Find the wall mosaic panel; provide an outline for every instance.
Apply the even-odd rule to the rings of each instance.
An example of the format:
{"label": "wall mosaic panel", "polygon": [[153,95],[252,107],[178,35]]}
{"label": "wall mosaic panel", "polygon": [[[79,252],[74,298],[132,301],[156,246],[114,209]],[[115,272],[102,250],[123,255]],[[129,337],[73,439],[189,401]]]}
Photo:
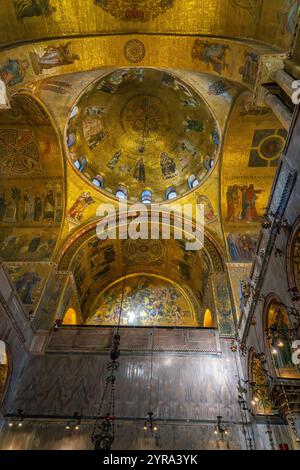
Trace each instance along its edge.
{"label": "wall mosaic panel", "polygon": [[97,300],[92,309],[92,314],[86,322],[90,325],[111,325],[118,324],[120,317],[120,324],[130,326],[148,326],[152,325],[169,326],[196,326],[198,323],[192,306],[187,296],[180,287],[165,279],[149,275],[137,275],[125,279],[124,297],[122,305],[122,296],[124,281],[121,280],[104,291]]}

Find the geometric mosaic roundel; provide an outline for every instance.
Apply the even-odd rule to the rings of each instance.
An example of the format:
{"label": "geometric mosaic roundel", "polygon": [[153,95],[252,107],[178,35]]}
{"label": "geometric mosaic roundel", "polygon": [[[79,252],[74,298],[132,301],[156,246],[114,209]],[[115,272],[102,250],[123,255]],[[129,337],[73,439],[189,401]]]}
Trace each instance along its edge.
{"label": "geometric mosaic roundel", "polygon": [[31,130],[27,129],[20,130],[14,129],[0,129],[0,159],[1,161],[0,174],[13,174],[18,175],[31,173],[40,171],[39,152],[38,148]]}
{"label": "geometric mosaic roundel", "polygon": [[259,148],[259,153],[262,158],[267,159],[275,159],[279,157],[283,151],[285,145],[285,141],[281,136],[277,135],[272,135],[274,136],[267,137],[261,144]]}

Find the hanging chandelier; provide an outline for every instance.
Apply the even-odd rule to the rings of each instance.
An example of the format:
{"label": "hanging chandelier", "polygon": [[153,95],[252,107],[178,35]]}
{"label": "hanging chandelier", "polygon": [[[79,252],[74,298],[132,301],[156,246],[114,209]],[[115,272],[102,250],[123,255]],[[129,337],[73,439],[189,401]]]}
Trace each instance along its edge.
{"label": "hanging chandelier", "polygon": [[[112,345],[110,355],[110,360],[107,364],[106,371],[107,369],[107,375],[104,389],[100,404],[91,439],[94,446],[95,450],[110,450],[115,438],[115,403],[116,381],[116,373],[119,368],[119,364],[118,360],[120,356],[120,325],[123,308],[126,277],[124,274],[124,276],[121,301],[117,319],[112,340]],[[108,405],[106,414],[103,417],[102,412],[104,401],[108,396]]]}
{"label": "hanging chandelier", "polygon": [[148,416],[146,420],[144,425],[144,429],[145,431],[149,430],[153,433],[158,431],[158,427],[153,417],[154,413],[150,411],[148,412]]}
{"label": "hanging chandelier", "polygon": [[223,424],[223,417],[221,416],[217,416],[217,424],[215,425],[214,432],[215,435],[220,435],[221,440],[224,440],[224,436],[227,436],[228,434],[228,427]]}
{"label": "hanging chandelier", "polygon": [[147,417],[144,424],[144,430],[146,431],[150,430],[152,434],[158,431],[158,427],[157,424],[154,419],[154,413],[152,410],[152,400],[153,378],[153,364],[154,342],[154,326],[151,335],[152,335],[151,350],[150,374],[150,381],[149,402],[149,409]]}

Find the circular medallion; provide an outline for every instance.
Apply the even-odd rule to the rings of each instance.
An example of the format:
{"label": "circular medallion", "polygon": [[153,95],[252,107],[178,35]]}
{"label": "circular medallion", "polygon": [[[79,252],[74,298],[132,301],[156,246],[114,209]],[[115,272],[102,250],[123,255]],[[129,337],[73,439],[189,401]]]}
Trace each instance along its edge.
{"label": "circular medallion", "polygon": [[132,63],[137,63],[142,61],[145,55],[145,46],[140,40],[134,39],[131,40],[127,41],[124,47],[124,55],[127,60]]}
{"label": "circular medallion", "polygon": [[21,174],[40,173],[40,160],[38,147],[34,139],[33,131],[25,129],[2,129],[0,132],[0,153],[1,163],[0,174],[13,174],[17,175]]}
{"label": "circular medallion", "polygon": [[152,264],[158,262],[162,262],[163,257],[165,253],[164,249],[164,245],[161,240],[147,240],[145,243],[145,240],[128,240],[124,245],[123,251],[126,261],[130,265],[139,263],[146,264]]}
{"label": "circular medallion", "polygon": [[279,157],[283,151],[285,145],[285,141],[283,137],[276,135],[272,136],[270,136],[263,140],[259,148],[259,153],[262,159],[271,160],[279,158]]}
{"label": "circular medallion", "polygon": [[121,120],[124,131],[136,142],[150,143],[160,141],[167,132],[170,125],[169,115],[167,106],[160,97],[153,95],[139,95],[130,99],[125,105],[121,113]]}

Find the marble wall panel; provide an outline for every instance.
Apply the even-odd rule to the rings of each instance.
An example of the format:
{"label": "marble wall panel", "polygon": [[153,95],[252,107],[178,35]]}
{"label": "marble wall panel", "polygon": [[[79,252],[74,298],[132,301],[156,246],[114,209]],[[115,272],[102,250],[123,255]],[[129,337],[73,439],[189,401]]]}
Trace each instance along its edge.
{"label": "marble wall panel", "polygon": [[[121,335],[121,350],[125,352],[132,351],[149,351],[152,347],[152,335],[154,332],[153,341],[153,347],[155,351],[194,351],[200,353],[213,353],[215,354],[219,352],[219,339],[218,332],[213,329],[151,328],[134,328],[124,327],[120,329]],[[80,352],[104,352],[110,349],[114,332],[114,327],[77,327],[62,327],[58,331],[50,333],[47,346],[47,351],[52,352],[61,352],[69,350]]]}

